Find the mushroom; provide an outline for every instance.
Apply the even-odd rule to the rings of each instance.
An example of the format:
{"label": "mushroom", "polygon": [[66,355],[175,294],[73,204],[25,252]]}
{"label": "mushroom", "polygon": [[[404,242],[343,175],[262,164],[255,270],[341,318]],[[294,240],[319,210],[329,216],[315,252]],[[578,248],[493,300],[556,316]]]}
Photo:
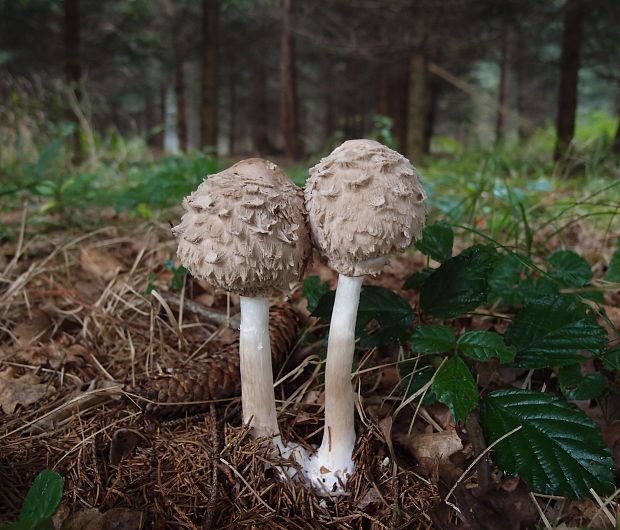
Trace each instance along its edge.
{"label": "mushroom", "polygon": [[420,238],[425,221],[425,194],[414,168],[404,156],[375,141],[362,139],[346,141],[311,169],[305,188],[305,201],[313,244],[331,267],[339,273],[338,283],[329,331],[325,379],[325,422],[322,444],[310,462],[309,480],[328,494],[341,494],[348,478],[354,471],[352,455],[356,439],[354,424],[354,395],[351,382],[351,372],[354,350],[356,319],[362,283],[365,275],[377,275],[386,263],[389,255],[402,251]]}
{"label": "mushroom", "polygon": [[240,343],[240,362],[243,421],[251,425],[255,436],[273,438],[279,449],[284,450],[280,439],[276,413],[268,323],[269,315],[269,296],[274,290],[287,290],[291,283],[300,279],[311,252],[311,247],[305,216],[302,191],[294,185],[276,164],[258,157],[238,162],[228,169],[210,176],[183,201],[185,212],[179,225],[172,229],[178,240],[178,256],[182,264],[194,275],[220,288],[239,294],[241,310]]}

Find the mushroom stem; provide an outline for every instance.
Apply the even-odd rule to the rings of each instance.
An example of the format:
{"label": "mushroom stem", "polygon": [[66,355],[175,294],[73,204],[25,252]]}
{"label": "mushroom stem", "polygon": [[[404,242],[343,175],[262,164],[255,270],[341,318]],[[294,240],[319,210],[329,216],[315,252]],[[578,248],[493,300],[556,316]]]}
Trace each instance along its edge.
{"label": "mushroom stem", "polygon": [[243,420],[245,424],[250,423],[257,437],[272,437],[276,436],[279,443],[279,430],[276,413],[269,332],[269,303],[267,298],[240,296],[241,313],[240,336],[240,367],[242,386],[242,398]]}
{"label": "mushroom stem", "polygon": [[354,396],[351,380],[351,373],[354,350],[356,321],[363,276],[351,277],[340,274],[333,309],[328,340],[327,359],[325,375],[325,425],[322,443],[318,451],[317,462],[322,474],[331,473],[331,477],[325,476],[323,481],[331,489],[327,482],[331,482],[332,486],[340,482],[344,484],[348,475],[352,474],[354,468],[352,456],[356,438],[354,426]]}

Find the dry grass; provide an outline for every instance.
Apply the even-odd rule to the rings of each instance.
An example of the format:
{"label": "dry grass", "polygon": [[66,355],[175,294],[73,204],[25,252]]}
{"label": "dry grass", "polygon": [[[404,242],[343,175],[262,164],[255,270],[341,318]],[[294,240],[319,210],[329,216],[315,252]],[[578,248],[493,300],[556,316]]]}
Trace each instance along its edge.
{"label": "dry grass", "polygon": [[[149,283],[162,292],[168,288],[172,275],[163,265],[175,252],[167,226],[155,224],[125,228],[118,224],[87,234],[62,233],[28,236],[24,218],[18,243],[1,249],[6,258],[0,284],[0,371],[10,367],[14,377],[32,373],[46,389],[45,397],[31,405],[19,406],[13,414],[0,413],[0,520],[15,519],[32,478],[43,468],[55,469],[65,477],[64,507],[72,512],[93,506],[103,511],[120,505],[144,512],[149,528],[340,528],[431,528],[431,520],[426,511],[439,499],[436,488],[413,472],[396,465],[377,421],[368,413],[356,454],[357,472],[351,481],[348,496],[337,500],[319,498],[300,484],[279,482],[267,465],[269,453],[240,426],[239,400],[219,402],[205,413],[165,422],[143,414],[144,400],[130,390],[147,378],[226,348],[235,337],[229,328],[202,322],[193,313],[180,313],[145,291]],[[285,403],[280,420],[284,432],[297,440],[319,441],[322,407],[310,398],[319,388],[322,363],[310,345],[290,353],[295,359],[305,358],[305,370],[288,369],[279,375],[278,397]],[[192,298],[209,302],[216,310],[227,311],[227,296],[193,280],[184,292]],[[130,431],[132,442],[119,450],[118,433]],[[110,449],[127,453],[116,465]]]}

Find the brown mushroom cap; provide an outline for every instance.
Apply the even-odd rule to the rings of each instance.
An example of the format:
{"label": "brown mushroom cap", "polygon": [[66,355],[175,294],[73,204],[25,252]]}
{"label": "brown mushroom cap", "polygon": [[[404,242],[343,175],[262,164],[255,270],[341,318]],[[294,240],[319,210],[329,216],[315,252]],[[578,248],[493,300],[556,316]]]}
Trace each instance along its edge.
{"label": "brown mushroom cap", "polygon": [[177,254],[181,262],[194,276],[202,278],[216,286],[246,296],[262,296],[271,294],[275,290],[289,289],[289,284],[300,278],[311,251],[311,247],[304,209],[302,191],[294,185],[275,163],[257,158],[241,161],[219,173],[211,175],[190,195],[182,202],[186,211],[179,225],[172,229],[178,240]]}
{"label": "brown mushroom cap", "polygon": [[414,241],[420,238],[425,221],[425,193],[413,166],[404,156],[374,140],[351,140],[345,142],[311,169],[305,188],[305,199],[312,238],[314,243],[331,268],[347,276],[377,275],[386,263],[379,259],[408,248]]}

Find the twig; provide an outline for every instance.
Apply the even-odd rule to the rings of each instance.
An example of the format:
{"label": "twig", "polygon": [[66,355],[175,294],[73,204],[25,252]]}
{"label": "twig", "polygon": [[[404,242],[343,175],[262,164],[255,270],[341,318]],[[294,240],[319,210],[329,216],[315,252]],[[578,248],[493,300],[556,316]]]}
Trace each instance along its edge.
{"label": "twig", "polygon": [[160,296],[170,304],[179,309],[183,306],[186,311],[193,313],[205,319],[207,322],[219,325],[226,324],[233,329],[238,330],[240,325],[240,317],[238,313],[229,318],[227,314],[207,308],[193,301],[185,298],[182,301],[180,296],[170,292],[160,292]]}
{"label": "twig", "polygon": [[[484,454],[487,446],[482,433],[477,412],[475,410],[467,416],[465,424],[469,438],[476,456]],[[484,492],[488,490],[491,481],[489,461],[486,456],[476,464],[476,469],[478,480],[478,487],[479,491]]]}

